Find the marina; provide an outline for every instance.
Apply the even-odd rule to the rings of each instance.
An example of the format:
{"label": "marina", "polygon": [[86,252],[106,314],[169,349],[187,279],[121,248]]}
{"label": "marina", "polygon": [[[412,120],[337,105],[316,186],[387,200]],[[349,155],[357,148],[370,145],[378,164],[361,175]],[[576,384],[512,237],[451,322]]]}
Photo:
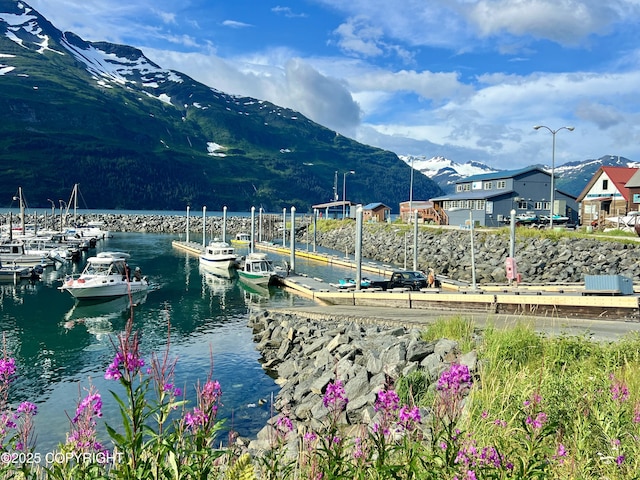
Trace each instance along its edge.
{"label": "marina", "polygon": [[[616,291],[591,292],[582,284],[529,284],[491,285],[473,288],[470,284],[439,277],[440,288],[422,289],[416,292],[405,289],[393,289],[387,292],[376,288],[342,289],[323,278],[294,271],[285,276],[279,275],[276,280],[289,290],[322,305],[390,307],[408,309],[439,309],[445,311],[470,311],[484,313],[526,315],[540,317],[569,318],[604,318],[640,321],[639,295],[634,290],[628,294],[620,294]],[[295,255],[310,261],[356,270],[357,266],[354,259],[294,248]],[[363,261],[360,271],[386,278],[400,268]],[[290,249],[273,243],[257,242],[254,248],[284,256],[292,254]],[[172,246],[198,256],[203,247],[193,242],[173,241]]]}

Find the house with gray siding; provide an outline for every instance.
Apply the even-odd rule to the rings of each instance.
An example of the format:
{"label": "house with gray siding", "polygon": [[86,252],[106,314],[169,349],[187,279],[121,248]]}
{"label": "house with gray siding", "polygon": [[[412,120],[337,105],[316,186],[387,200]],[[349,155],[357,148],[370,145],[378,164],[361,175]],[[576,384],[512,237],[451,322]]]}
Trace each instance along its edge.
{"label": "house with gray siding", "polygon": [[[501,227],[510,221],[511,210],[515,210],[516,216],[534,215],[540,218],[549,217],[551,206],[551,174],[539,167],[529,167],[517,170],[501,171],[471,176],[456,182],[455,193],[430,199],[433,203],[435,209],[442,212],[441,216],[450,225],[469,225],[472,218],[475,226]],[[554,188],[553,214],[568,217],[570,223],[578,223],[578,205],[575,197]]]}

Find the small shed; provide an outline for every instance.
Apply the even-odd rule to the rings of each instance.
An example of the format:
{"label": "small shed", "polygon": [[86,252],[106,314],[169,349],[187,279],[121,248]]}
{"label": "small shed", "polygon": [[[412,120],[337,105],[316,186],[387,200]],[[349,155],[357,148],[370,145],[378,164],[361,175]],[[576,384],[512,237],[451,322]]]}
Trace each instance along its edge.
{"label": "small shed", "polygon": [[371,203],[363,207],[363,221],[376,222],[385,222],[389,220],[391,213],[391,208],[379,202]]}

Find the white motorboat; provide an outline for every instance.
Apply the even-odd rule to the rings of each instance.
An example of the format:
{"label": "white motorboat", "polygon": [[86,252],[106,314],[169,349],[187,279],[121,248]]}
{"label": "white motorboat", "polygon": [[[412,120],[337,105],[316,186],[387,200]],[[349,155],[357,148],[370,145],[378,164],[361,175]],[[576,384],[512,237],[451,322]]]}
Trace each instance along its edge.
{"label": "white motorboat", "polygon": [[266,254],[262,253],[251,252],[242,260],[238,273],[239,279],[252,284],[265,286],[270,284],[277,273],[271,260],[269,260]]}
{"label": "white motorboat", "polygon": [[46,266],[53,265],[54,261],[49,257],[48,253],[44,252],[28,253],[25,248],[25,244],[21,241],[12,240],[0,243],[0,263],[10,265],[17,265],[25,267]]}
{"label": "white motorboat", "polygon": [[200,255],[199,260],[200,265],[206,268],[212,268],[220,270],[228,270],[237,267],[238,259],[234,248],[227,243],[217,239],[210,242],[206,247],[204,252]]}
{"label": "white motorboat", "polygon": [[134,275],[130,278],[130,269],[127,262],[130,255],[122,252],[101,252],[96,256],[88,258],[85,267],[80,275],[69,276],[65,278],[59,290],[68,292],[77,299],[106,299],[135,293],[148,290],[149,284],[147,277],[142,276],[138,266],[134,271]]}

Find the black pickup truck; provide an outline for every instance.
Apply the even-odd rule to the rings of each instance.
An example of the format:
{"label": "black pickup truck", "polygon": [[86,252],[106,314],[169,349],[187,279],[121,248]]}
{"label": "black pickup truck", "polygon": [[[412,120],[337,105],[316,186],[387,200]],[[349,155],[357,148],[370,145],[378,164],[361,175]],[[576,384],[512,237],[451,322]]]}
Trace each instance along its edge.
{"label": "black pickup truck", "polygon": [[406,288],[415,291],[419,291],[420,289],[428,287],[428,280],[426,275],[420,271],[394,271],[389,280],[377,281],[371,282],[371,287],[378,287],[387,290],[395,288]]}

